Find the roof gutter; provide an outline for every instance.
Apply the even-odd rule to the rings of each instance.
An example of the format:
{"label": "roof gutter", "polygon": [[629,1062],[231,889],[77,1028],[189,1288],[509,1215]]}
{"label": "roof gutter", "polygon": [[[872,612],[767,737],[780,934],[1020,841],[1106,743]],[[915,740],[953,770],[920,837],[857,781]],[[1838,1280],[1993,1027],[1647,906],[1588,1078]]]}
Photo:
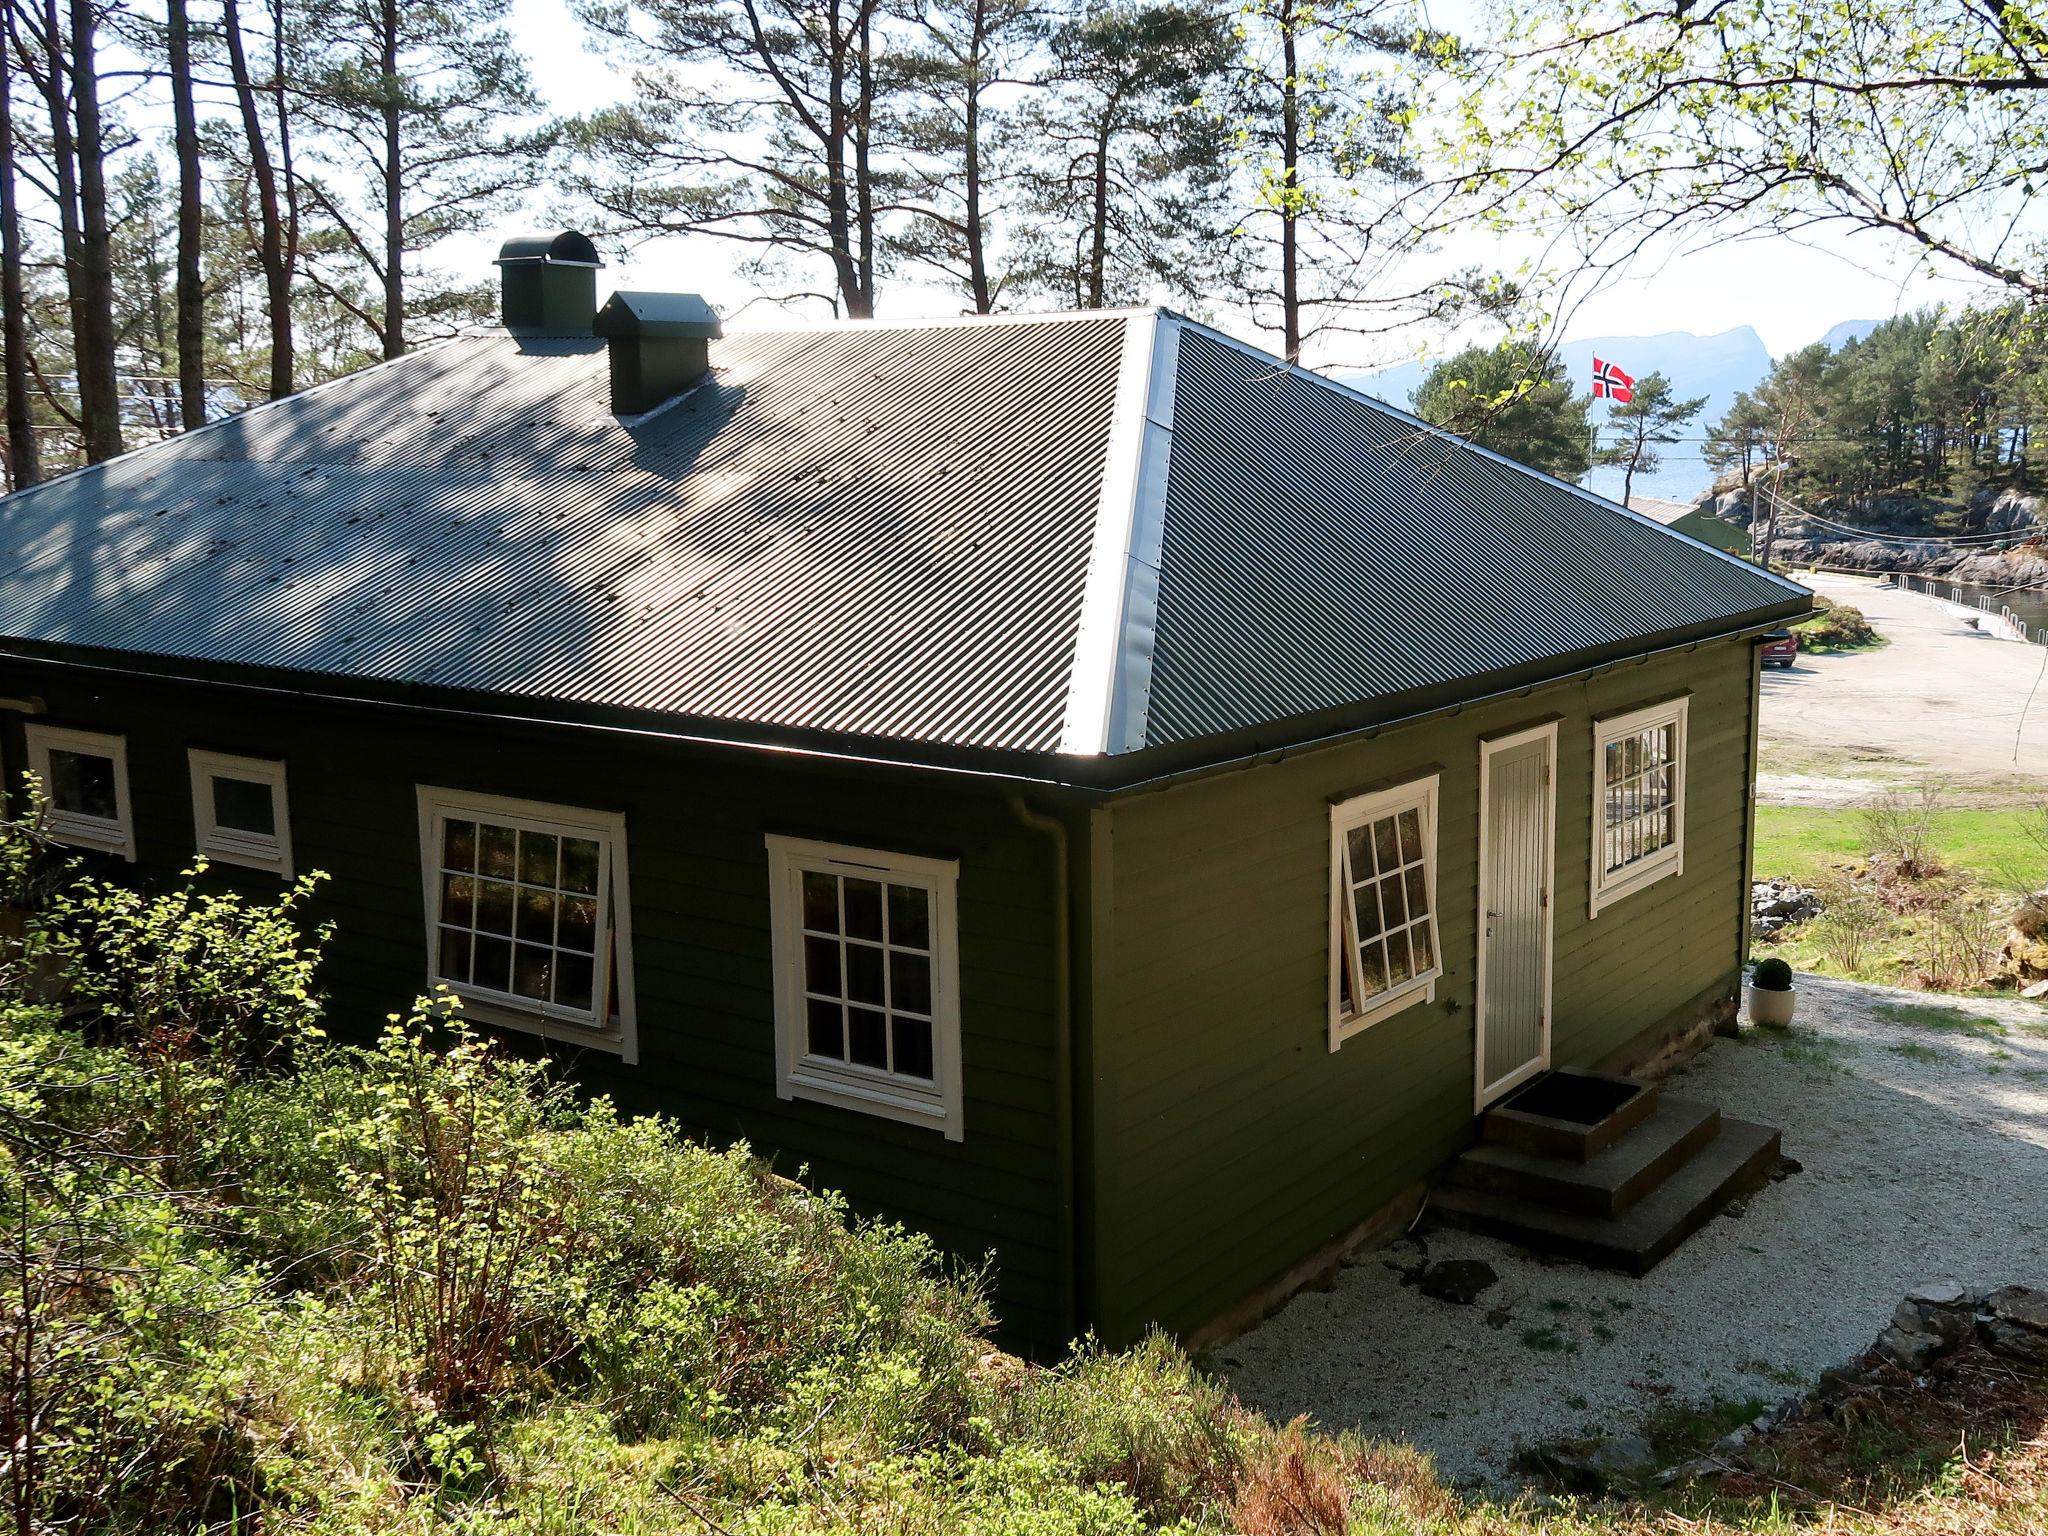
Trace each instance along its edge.
{"label": "roof gutter", "polygon": [[1387,731],[1438,718],[1456,716],[1470,709],[1569,683],[1673,654],[1695,651],[1707,645],[1761,635],[1785,626],[1785,616],[1766,620],[1752,619],[1739,626],[1649,650],[1589,664],[1568,672],[1362,726],[1343,729],[1282,746],[1255,751],[1213,763],[1176,770],[1119,786],[1109,793],[1120,795],[1162,790],[1221,774],[1283,761],[1299,755],[1374,738]]}
{"label": "roof gutter", "polygon": [[[1184,751],[1205,739],[1134,753],[1079,757],[970,748],[946,762],[942,744],[876,741],[872,750],[811,740],[729,735],[658,724],[497,709],[453,699],[423,700],[378,692],[335,692],[284,680],[262,681],[211,671],[183,671],[161,665],[164,658],[138,656],[124,663],[119,652],[104,660],[52,653],[20,640],[0,641],[0,653],[31,664],[152,681],[219,687],[255,694],[529,728],[592,732],[624,739],[667,743],[716,754],[769,754],[795,761],[837,765],[875,774],[983,783],[999,791],[1006,786],[1093,801],[1166,787],[1374,737],[1386,731],[1661,656],[1780,627],[1812,611],[1808,601],[1750,613],[1740,623],[1646,650],[1605,655],[1563,672],[1531,676],[1483,694],[1451,699],[1381,718],[1314,730],[1311,717],[1294,723],[1310,733],[1271,747],[1262,747],[1122,781],[1114,777],[1119,768],[1142,768],[1137,759]],[[916,750],[921,744],[928,756],[892,756],[890,746]],[[1285,721],[1257,728],[1263,733],[1288,728]]]}

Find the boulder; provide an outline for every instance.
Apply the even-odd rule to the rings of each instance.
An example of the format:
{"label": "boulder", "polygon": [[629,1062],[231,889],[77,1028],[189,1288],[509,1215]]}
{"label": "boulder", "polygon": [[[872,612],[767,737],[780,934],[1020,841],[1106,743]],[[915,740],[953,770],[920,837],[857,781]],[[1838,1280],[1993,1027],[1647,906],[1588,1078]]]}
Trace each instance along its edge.
{"label": "boulder", "polygon": [[2048,1292],[2024,1286],[2013,1285],[1994,1290],[1984,1299],[1983,1310],[1991,1318],[2048,1334]]}
{"label": "boulder", "polygon": [[1421,1275],[1417,1285],[1424,1294],[1456,1305],[1470,1305],[1497,1281],[1497,1275],[1490,1265],[1478,1260],[1444,1260],[1430,1265]]}
{"label": "boulder", "polygon": [[1876,1352],[1909,1373],[1919,1375],[1950,1347],[1948,1342],[1939,1334],[1909,1330],[1895,1325],[1884,1329],[1873,1346]]}
{"label": "boulder", "polygon": [[1978,1325],[1978,1334],[1985,1347],[1993,1353],[2005,1358],[2039,1366],[2048,1366],[2048,1337],[2030,1328],[1996,1318],[1983,1318]]}
{"label": "boulder", "polygon": [[1790,924],[1808,920],[1820,913],[1823,905],[1817,892],[1783,879],[1753,882],[1751,894],[1752,934],[1758,938],[1769,937]]}

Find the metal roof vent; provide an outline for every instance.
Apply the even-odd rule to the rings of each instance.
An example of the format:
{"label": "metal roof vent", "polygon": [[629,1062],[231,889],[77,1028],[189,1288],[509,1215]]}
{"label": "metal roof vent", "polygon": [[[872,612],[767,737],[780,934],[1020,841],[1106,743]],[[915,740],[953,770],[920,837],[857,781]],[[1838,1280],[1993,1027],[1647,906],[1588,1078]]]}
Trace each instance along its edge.
{"label": "metal roof vent", "polygon": [[510,330],[589,335],[596,306],[595,293],[596,271],[602,265],[594,244],[582,233],[567,229],[558,233],[517,236],[505,241],[495,262],[501,269],[501,312],[503,324]]}
{"label": "metal roof vent", "polygon": [[597,314],[593,330],[608,339],[613,414],[635,417],[650,411],[702,379],[709,370],[708,342],[723,336],[719,318],[705,300],[694,294],[616,291]]}

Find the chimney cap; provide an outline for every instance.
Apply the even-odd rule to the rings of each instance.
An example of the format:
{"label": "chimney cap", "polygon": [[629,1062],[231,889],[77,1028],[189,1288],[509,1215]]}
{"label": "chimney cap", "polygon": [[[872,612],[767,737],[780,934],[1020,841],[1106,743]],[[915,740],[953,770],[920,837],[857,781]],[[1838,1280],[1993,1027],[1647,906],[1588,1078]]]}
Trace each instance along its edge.
{"label": "chimney cap", "polygon": [[532,264],[597,268],[603,266],[592,240],[574,229],[557,232],[514,236],[503,243],[494,264],[504,266]]}
{"label": "chimney cap", "polygon": [[597,335],[609,337],[685,338],[721,339],[723,333],[717,312],[698,294],[622,291],[615,291],[598,313],[592,327]]}

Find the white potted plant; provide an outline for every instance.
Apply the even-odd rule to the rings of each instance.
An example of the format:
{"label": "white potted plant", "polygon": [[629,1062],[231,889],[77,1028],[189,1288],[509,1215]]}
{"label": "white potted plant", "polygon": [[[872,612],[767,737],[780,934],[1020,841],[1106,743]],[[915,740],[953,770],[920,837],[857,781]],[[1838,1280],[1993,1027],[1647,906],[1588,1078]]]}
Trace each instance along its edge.
{"label": "white potted plant", "polygon": [[1788,1027],[1795,1014],[1796,996],[1791,968],[1783,959],[1771,957],[1759,961],[1753,968],[1744,987],[1745,1010],[1753,1024],[1777,1028]]}

